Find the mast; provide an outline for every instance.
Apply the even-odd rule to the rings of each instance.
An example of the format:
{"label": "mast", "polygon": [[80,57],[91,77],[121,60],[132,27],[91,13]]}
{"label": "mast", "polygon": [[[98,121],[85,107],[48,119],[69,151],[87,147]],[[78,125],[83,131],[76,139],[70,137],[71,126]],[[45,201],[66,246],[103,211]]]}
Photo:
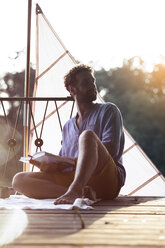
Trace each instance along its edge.
{"label": "mast", "polygon": [[[25,78],[24,93],[24,97],[29,97],[30,85],[30,47],[31,29],[31,14],[32,4],[32,0],[28,0],[28,12],[27,29],[27,39],[26,56],[26,63]],[[24,124],[24,156],[27,156],[28,154],[28,135],[29,118],[28,119],[29,114],[28,107],[28,103],[26,102],[24,102],[24,121],[23,126]],[[23,170],[26,171],[27,171],[27,164],[24,164],[24,166]]]}

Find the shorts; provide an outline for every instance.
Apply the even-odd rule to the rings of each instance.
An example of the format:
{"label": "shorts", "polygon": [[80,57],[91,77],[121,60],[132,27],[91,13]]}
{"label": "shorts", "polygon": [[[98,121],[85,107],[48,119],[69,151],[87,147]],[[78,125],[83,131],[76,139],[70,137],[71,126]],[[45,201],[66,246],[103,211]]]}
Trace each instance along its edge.
{"label": "shorts", "polygon": [[[99,199],[109,200],[113,199],[118,196],[120,189],[119,185],[120,185],[119,173],[118,172],[117,167],[111,156],[109,156],[109,160],[108,161],[103,168],[101,172],[92,176],[89,181],[87,185],[92,187],[92,188],[96,193],[96,197]],[[54,174],[55,182],[57,184],[62,186],[69,187],[71,184],[74,178],[75,170],[74,171],[64,172],[66,173],[62,172]]]}

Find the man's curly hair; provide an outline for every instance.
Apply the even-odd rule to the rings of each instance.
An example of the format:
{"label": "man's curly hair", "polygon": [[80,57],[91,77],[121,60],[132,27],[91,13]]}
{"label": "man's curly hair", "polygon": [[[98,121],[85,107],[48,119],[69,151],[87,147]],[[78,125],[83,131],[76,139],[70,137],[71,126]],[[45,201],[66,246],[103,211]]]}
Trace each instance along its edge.
{"label": "man's curly hair", "polygon": [[89,66],[84,64],[80,64],[75,66],[64,76],[64,84],[67,90],[68,90],[68,86],[70,85],[74,85],[75,83],[75,78],[77,74],[78,73],[83,71],[87,71],[91,73],[93,73],[94,72],[92,67]]}

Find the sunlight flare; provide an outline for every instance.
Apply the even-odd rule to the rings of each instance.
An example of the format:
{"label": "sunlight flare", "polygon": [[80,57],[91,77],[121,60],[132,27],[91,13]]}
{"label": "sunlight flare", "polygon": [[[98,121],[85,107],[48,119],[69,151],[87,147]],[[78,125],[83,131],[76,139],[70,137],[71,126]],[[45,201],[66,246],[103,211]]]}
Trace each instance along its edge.
{"label": "sunlight flare", "polygon": [[0,216],[0,245],[3,245],[11,243],[14,239],[18,238],[23,232],[25,229],[28,223],[28,219],[26,213],[22,210],[4,210],[2,214]]}

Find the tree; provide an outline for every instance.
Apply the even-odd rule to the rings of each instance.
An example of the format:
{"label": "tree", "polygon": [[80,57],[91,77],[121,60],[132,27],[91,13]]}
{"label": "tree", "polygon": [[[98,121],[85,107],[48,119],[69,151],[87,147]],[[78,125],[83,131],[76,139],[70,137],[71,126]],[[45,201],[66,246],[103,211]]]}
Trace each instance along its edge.
{"label": "tree", "polygon": [[164,83],[165,81],[165,67],[162,65],[155,65],[153,73],[145,72],[143,69],[143,61],[139,59],[138,69],[134,64],[135,58],[133,58],[128,61],[124,61],[123,66],[120,68],[111,69],[110,71],[101,70],[96,72],[97,85],[99,92],[104,91],[105,95],[103,97],[105,101],[111,101],[118,105],[123,115],[125,129],[126,128],[143,149],[160,171],[165,175],[165,166],[164,168],[165,160],[164,152],[165,142],[165,131],[164,127],[165,123],[165,113],[164,109],[165,103],[165,87]]}
{"label": "tree", "polygon": [[[0,180],[2,184],[10,184],[13,176],[17,172],[22,170],[22,165],[17,162],[20,156],[22,156],[23,152],[23,108],[21,109],[15,133],[16,147],[10,149],[9,142],[10,138],[12,137],[13,131],[15,128],[16,120],[19,108],[19,101],[13,101],[9,102],[5,102],[3,103],[5,111],[4,115],[2,103],[0,110],[0,118],[1,140],[0,144],[1,148],[1,154],[0,169]],[[24,85],[25,71],[21,71],[23,72],[19,72],[12,74],[13,73],[8,73],[1,79],[0,84],[0,96],[11,97],[24,97]],[[35,76],[35,70],[31,68],[30,73],[30,95],[32,96],[34,82]],[[4,178],[3,176],[6,162],[7,158],[8,160],[5,176]],[[5,115],[8,117],[6,121]]]}

